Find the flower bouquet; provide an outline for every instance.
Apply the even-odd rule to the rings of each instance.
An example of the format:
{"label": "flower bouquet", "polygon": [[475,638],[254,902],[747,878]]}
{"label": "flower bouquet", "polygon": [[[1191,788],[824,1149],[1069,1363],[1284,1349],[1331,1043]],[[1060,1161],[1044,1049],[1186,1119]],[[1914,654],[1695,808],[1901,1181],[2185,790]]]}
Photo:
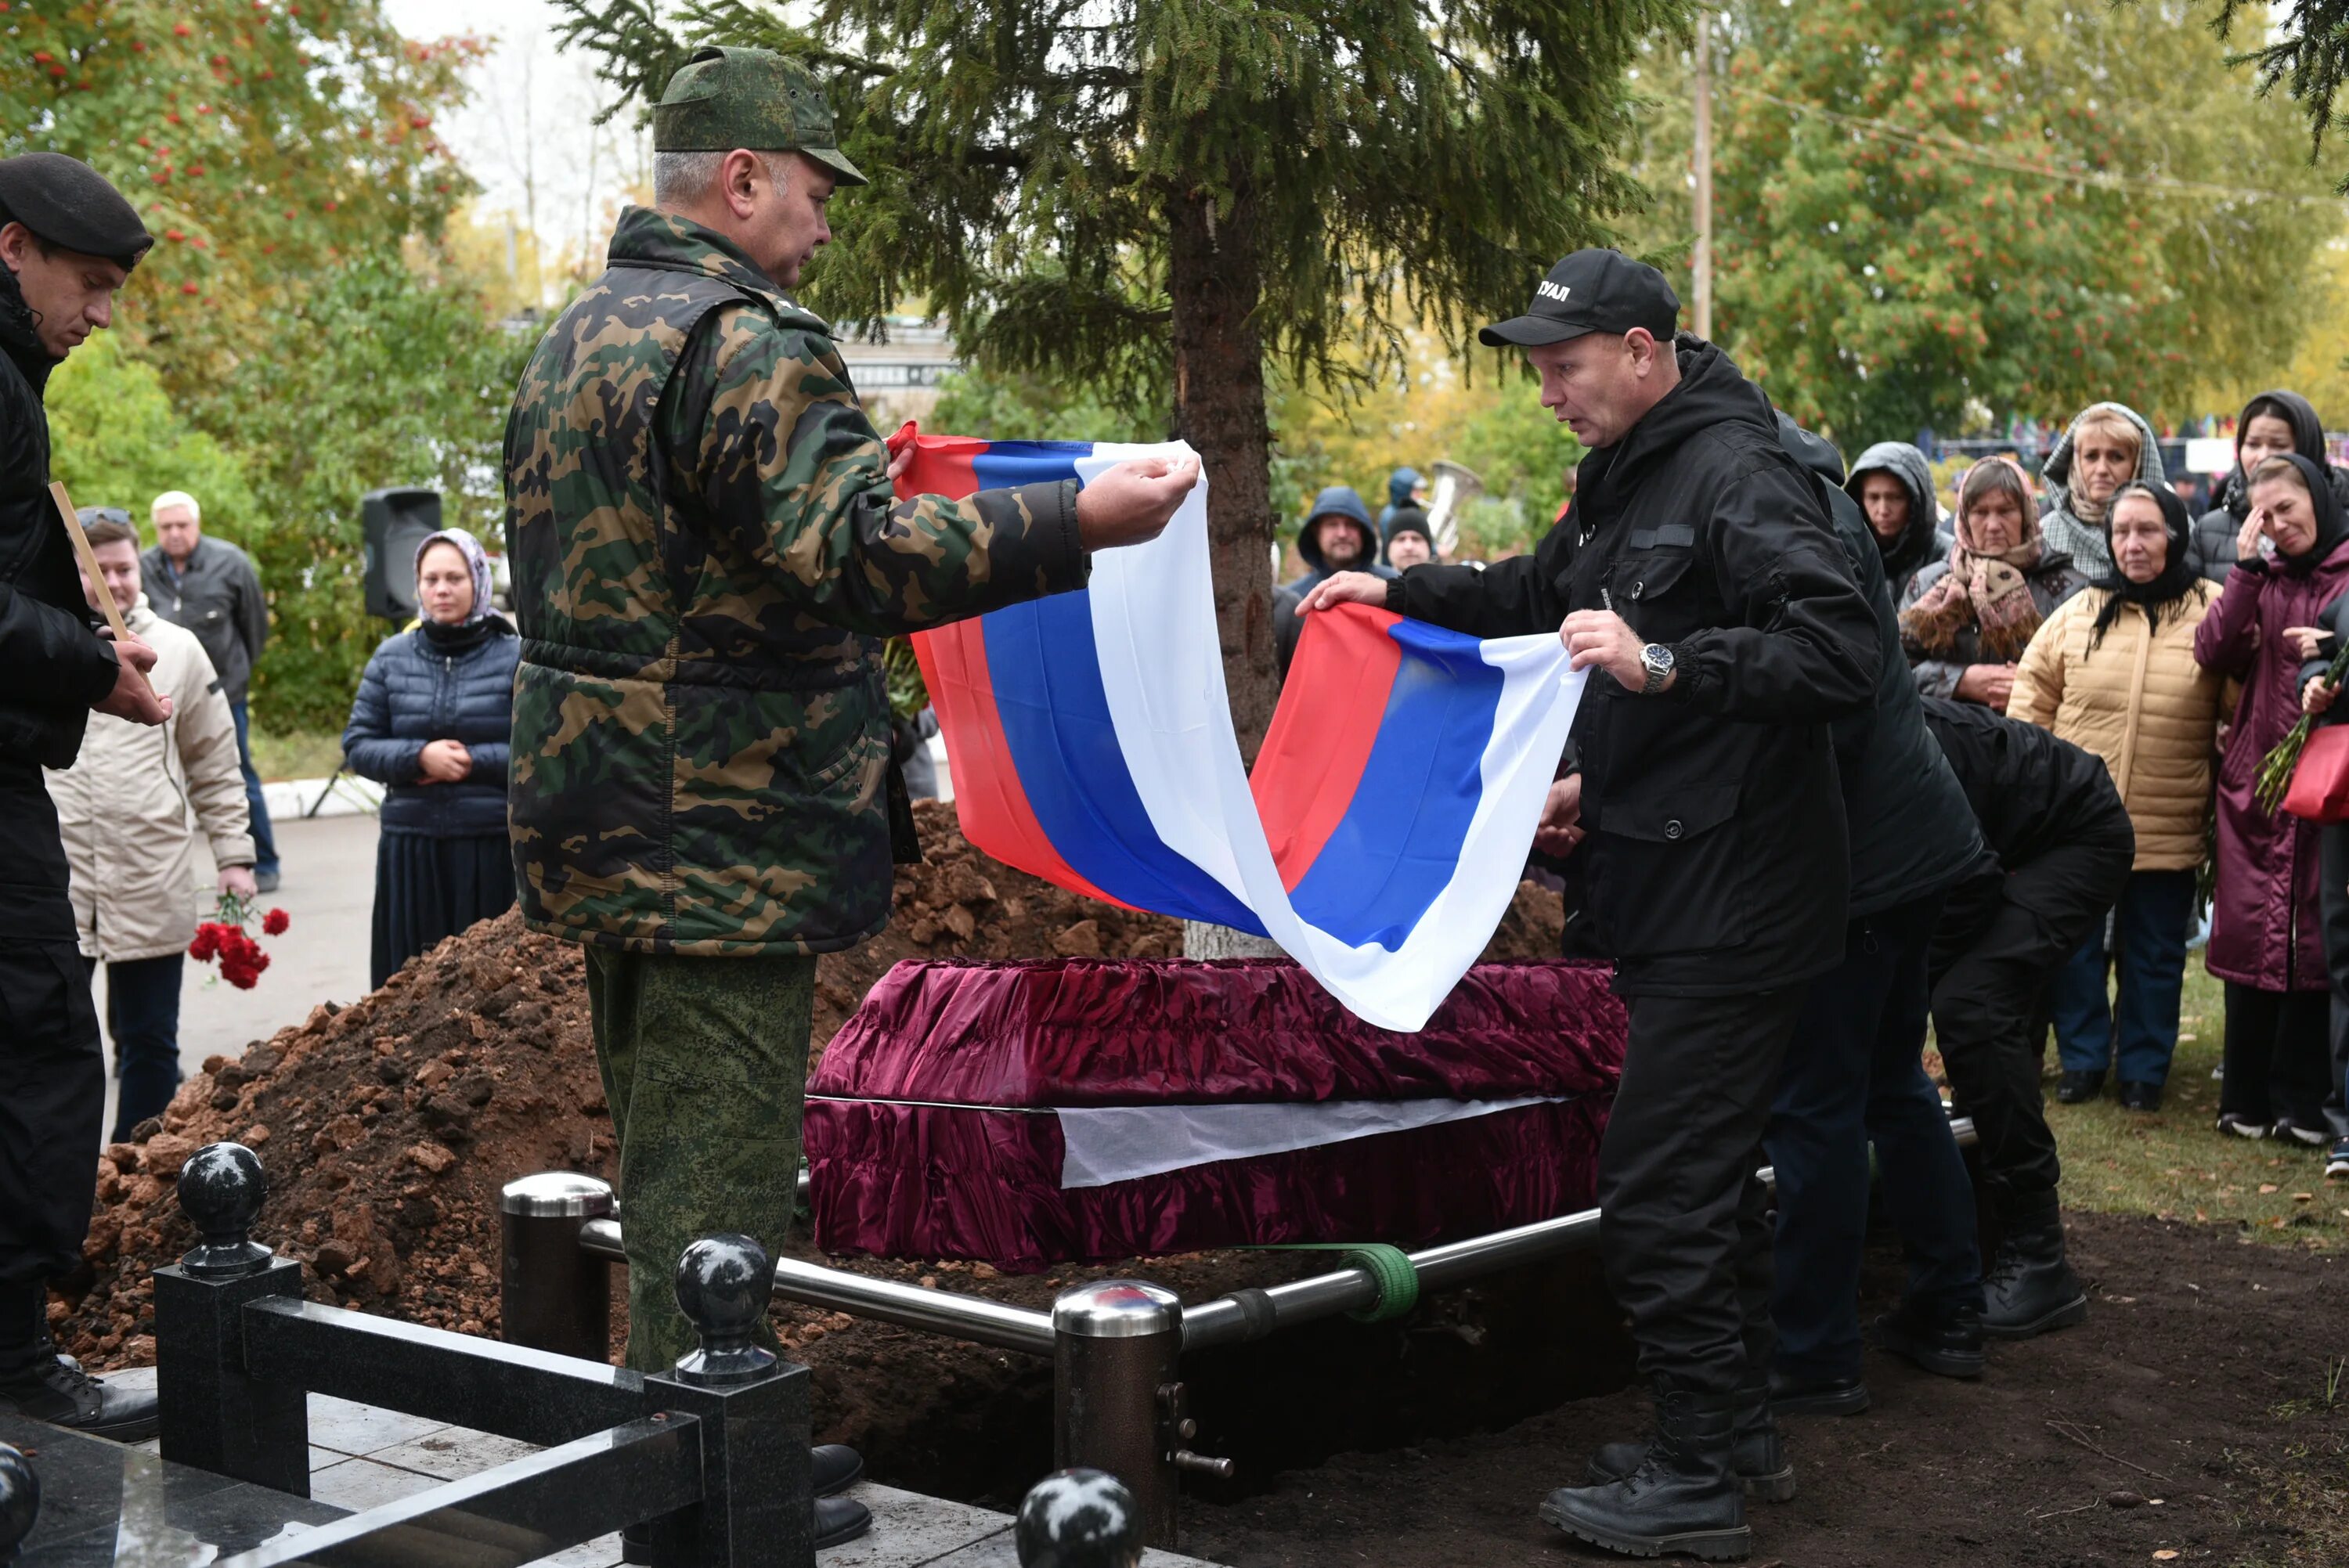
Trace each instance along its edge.
{"label": "flower bouquet", "polygon": [[[2284,738],[2262,758],[2255,780],[2256,799],[2271,815],[2279,810],[2291,788],[2292,779],[2315,721],[2314,716],[2304,711]],[[2349,673],[2349,639],[2344,639],[2341,649],[2331,661],[2323,678],[2327,685],[2338,688]]]}
{"label": "flower bouquet", "polygon": [[[187,951],[190,956],[200,962],[218,961],[221,976],[239,989],[252,989],[271,959],[244,928],[256,916],[251,903],[233,893],[222,892],[213,920],[200,923]],[[290,918],[283,909],[273,908],[258,917],[263,934],[275,936],[290,927]]]}

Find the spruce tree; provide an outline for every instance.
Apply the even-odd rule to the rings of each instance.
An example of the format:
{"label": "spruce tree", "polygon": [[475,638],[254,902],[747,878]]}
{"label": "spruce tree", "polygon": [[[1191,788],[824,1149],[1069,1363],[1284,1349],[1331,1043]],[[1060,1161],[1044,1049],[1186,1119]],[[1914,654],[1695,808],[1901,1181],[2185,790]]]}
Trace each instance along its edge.
{"label": "spruce tree", "polygon": [[807,26],[748,0],[698,0],[659,15],[644,0],[564,0],[566,38],[594,51],[624,110],[653,102],[691,46],[709,42],[771,46],[803,57],[824,77],[850,153],[874,181],[839,204],[838,234],[811,275],[808,304],[835,320],[869,321],[915,297],[945,316],[968,353],[988,369],[1112,390],[1142,407],[1171,387],[1174,432],[1198,449],[1213,479],[1209,521],[1217,610],[1235,722],[1251,756],[1268,721],[1276,688],[1270,633],[1268,366],[1307,378],[1398,373],[1403,327],[1427,321],[1457,339],[1477,320],[1521,310],[1535,281],[1559,253],[1609,238],[1608,220],[1637,204],[1640,191],[1616,166],[1628,127],[1624,69],[1642,35],[1682,21],[1685,0],[1472,3],[1433,8],[1386,0],[820,0]]}

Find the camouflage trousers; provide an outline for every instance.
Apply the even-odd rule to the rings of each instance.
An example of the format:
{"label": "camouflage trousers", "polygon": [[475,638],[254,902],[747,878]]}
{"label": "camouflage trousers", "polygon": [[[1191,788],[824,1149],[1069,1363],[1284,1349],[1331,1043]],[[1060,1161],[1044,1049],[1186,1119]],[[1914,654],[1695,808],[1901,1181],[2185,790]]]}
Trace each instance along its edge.
{"label": "camouflage trousers", "polygon": [[[748,1233],[775,1253],[789,1237],[794,1213],[815,965],[811,955],[719,958],[623,953],[590,946],[586,951],[587,980],[598,1061],[620,1151],[617,1184],[629,1269],[627,1366],[641,1372],[665,1371],[694,1346],[694,1333],[677,1305],[673,1283],[678,1257],[694,1240],[718,1232]],[[770,1327],[761,1320],[761,1343],[776,1349]]]}

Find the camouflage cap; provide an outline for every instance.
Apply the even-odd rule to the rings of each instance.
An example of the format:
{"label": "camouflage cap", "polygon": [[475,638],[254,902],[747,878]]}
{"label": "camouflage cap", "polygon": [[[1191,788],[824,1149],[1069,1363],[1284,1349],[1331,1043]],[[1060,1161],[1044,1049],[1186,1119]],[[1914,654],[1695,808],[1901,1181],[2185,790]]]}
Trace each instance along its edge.
{"label": "camouflage cap", "polygon": [[797,150],[833,170],[841,183],[861,185],[867,180],[838,147],[833,114],[814,79],[803,66],[780,54],[764,49],[710,46],[698,49],[670,79],[653,114],[656,151]]}

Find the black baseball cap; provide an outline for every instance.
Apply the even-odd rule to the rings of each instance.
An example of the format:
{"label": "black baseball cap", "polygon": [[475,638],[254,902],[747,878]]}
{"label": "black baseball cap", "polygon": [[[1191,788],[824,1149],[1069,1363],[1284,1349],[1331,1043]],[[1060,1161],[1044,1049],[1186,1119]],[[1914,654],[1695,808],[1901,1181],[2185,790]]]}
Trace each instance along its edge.
{"label": "black baseball cap", "polygon": [[1592,248],[1575,252],[1557,263],[1537,288],[1526,313],[1479,330],[1479,341],[1487,346],[1535,346],[1562,342],[1592,333],[1624,334],[1636,327],[1645,328],[1661,342],[1671,342],[1677,322],[1679,300],[1661,272],[1611,249]]}

